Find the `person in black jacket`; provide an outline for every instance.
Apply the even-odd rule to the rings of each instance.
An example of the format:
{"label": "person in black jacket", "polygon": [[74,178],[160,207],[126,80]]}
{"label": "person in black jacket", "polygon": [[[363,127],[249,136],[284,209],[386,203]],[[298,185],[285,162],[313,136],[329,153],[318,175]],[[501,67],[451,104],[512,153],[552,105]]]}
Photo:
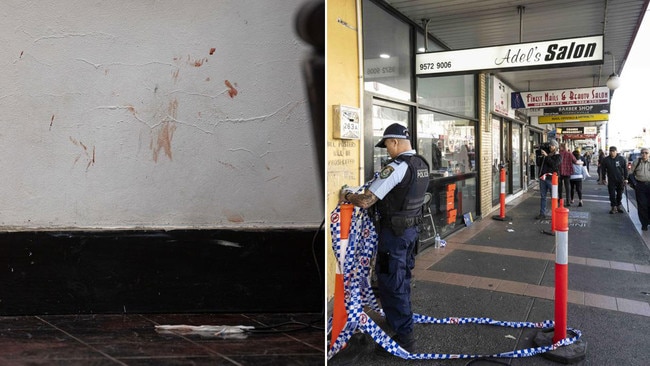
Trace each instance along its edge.
{"label": "person in black jacket", "polygon": [[543,148],[537,151],[537,157],[536,162],[539,167],[539,183],[541,199],[540,206],[540,212],[536,219],[542,219],[546,217],[546,202],[547,194],[552,188],[552,177],[553,173],[559,173],[562,157],[558,152],[559,143],[555,140],[551,140],[548,145],[548,152]]}
{"label": "person in black jacket", "polygon": [[601,165],[608,189],[611,209],[608,213],[613,214],[617,212],[622,213],[626,213],[622,205],[622,194],[628,177],[627,164],[625,158],[617,153],[617,149],[614,145],[609,148],[609,155],[603,159]]}

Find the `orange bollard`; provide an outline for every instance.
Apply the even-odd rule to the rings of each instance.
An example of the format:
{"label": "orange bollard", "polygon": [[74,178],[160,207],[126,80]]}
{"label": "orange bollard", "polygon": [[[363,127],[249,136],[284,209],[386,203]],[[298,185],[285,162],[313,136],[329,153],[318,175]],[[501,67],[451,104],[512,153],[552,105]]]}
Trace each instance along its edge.
{"label": "orange bollard", "polygon": [[505,168],[502,167],[500,170],[500,212],[499,216],[493,216],[493,219],[499,220],[501,221],[510,220],[510,218],[506,217],[505,201],[506,193],[506,173]]}
{"label": "orange bollard", "polygon": [[505,181],[505,176],[506,178],[505,169],[501,167],[500,174],[500,217],[505,217],[505,186],[506,188]]}
{"label": "orange bollard", "polygon": [[[561,341],[570,337],[575,337],[580,335],[573,330],[567,328],[568,279],[568,244],[569,210],[561,205],[554,212],[557,218],[556,225],[556,252],[555,275],[554,328],[551,330],[543,330],[536,335],[533,342],[536,346],[548,346],[557,344]],[[555,347],[551,350],[542,353],[542,357],[564,364],[573,364],[586,358],[586,352],[587,344],[583,337],[570,344],[559,347]]]}
{"label": "orange bollard", "polygon": [[567,337],[567,313],[568,291],[568,222],[569,210],[562,205],[554,210],[557,216],[556,229],[556,252],[555,275],[555,324],[553,344]]}
{"label": "orange bollard", "polygon": [[556,219],[555,212],[556,208],[558,208],[558,177],[557,173],[553,173],[552,178],[552,188],[551,211],[551,232],[554,233],[555,231],[555,223]]}
{"label": "orange bollard", "polygon": [[331,345],[333,346],[340,333],[343,329],[347,320],[347,312],[345,306],[345,291],[344,286],[343,263],[348,244],[351,221],[354,205],[350,204],[340,204],[340,218],[330,218],[334,220],[340,219],[341,237],[340,248],[341,254],[341,262],[337,263],[335,278],[335,288],[333,305],[332,324]]}

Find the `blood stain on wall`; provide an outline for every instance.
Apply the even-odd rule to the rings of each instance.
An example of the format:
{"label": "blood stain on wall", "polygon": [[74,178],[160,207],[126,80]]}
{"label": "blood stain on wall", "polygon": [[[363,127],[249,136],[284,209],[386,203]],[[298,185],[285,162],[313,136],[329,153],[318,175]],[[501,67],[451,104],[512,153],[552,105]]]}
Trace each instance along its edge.
{"label": "blood stain on wall", "polygon": [[95,146],[92,147],[92,151],[90,151],[88,147],[82,142],[77,140],[72,137],[69,137],[70,141],[76,146],[82,148],[82,152],[78,154],[74,161],[74,165],[83,157],[86,162],[86,171],[95,164],[96,150]]}
{"label": "blood stain on wall", "polygon": [[224,213],[228,221],[236,223],[240,223],[245,221],[242,215],[236,212],[226,209],[225,208]]}
{"label": "blood stain on wall", "polygon": [[194,59],[189,55],[188,54],[186,61],[187,64],[191,66],[197,67],[201,67],[204,63],[208,61],[208,58]]}
{"label": "blood stain on wall", "polygon": [[157,162],[160,152],[163,151],[168,158],[172,161],[172,149],[171,144],[176,126],[175,120],[177,116],[178,102],[176,98],[168,104],[168,116],[154,129],[150,147],[152,149],[154,162]]}
{"label": "blood stain on wall", "polygon": [[[225,80],[225,84],[228,89],[228,93],[231,98],[234,98],[238,93],[238,91],[229,80]],[[236,86],[237,86],[236,82],[235,85]]]}
{"label": "blood stain on wall", "polygon": [[215,48],[211,48],[209,52],[210,55],[213,55],[216,50]]}
{"label": "blood stain on wall", "polygon": [[236,168],[233,164],[229,163],[219,160],[218,159],[218,163],[219,163],[232,169],[236,169]]}

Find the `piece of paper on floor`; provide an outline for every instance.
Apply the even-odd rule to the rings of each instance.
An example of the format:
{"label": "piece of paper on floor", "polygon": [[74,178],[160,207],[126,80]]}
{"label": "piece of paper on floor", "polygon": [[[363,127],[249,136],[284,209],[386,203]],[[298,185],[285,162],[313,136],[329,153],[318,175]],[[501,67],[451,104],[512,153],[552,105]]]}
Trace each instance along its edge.
{"label": "piece of paper on floor", "polygon": [[235,326],[221,325],[203,325],[199,326],[185,325],[157,325],[155,328],[157,332],[167,334],[175,334],[186,335],[195,334],[203,336],[216,336],[224,338],[233,338],[242,339],[247,338],[247,331],[255,328],[252,326],[245,326],[239,325]]}

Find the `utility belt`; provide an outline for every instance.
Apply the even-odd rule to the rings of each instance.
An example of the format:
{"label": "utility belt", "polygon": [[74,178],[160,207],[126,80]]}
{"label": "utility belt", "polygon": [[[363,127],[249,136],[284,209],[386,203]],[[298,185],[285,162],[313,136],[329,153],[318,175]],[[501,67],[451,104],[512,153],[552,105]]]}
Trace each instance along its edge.
{"label": "utility belt", "polygon": [[390,228],[394,231],[397,236],[401,236],[407,228],[413,227],[418,225],[422,223],[422,218],[419,216],[408,217],[404,216],[392,216],[389,221],[385,219],[381,221],[381,228]]}

